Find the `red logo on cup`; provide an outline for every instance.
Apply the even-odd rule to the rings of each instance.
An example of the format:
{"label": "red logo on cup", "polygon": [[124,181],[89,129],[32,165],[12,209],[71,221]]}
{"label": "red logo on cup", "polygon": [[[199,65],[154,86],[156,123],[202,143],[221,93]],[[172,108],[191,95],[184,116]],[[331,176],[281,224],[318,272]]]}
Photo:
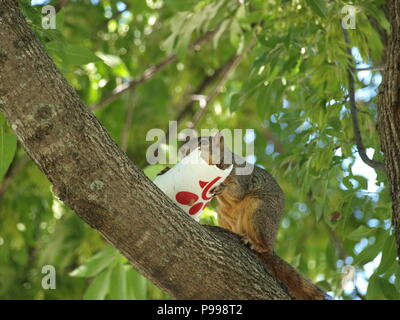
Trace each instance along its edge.
{"label": "red logo on cup", "polygon": [[192,206],[189,210],[189,215],[194,215],[206,207],[213,196],[212,194],[208,194],[209,190],[213,187],[216,182],[222,178],[217,176],[216,178],[208,182],[199,180],[199,185],[203,190],[201,194],[201,202],[196,202],[199,200],[199,196],[194,193],[187,191],[181,191],[176,194],[175,198],[177,202],[183,205]]}

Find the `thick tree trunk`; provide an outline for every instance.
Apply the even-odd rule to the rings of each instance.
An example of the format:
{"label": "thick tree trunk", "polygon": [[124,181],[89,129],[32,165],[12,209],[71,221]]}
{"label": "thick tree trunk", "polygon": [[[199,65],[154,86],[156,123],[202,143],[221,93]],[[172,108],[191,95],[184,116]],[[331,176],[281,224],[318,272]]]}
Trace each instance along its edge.
{"label": "thick tree trunk", "polygon": [[233,234],[212,228],[205,228],[186,215],[159,190],[126,156],[116,145],[96,118],[83,103],[58,70],[28,26],[14,0],[0,0],[0,107],[27,152],[53,184],[54,193],[86,222],[101,233],[111,243],[123,253],[138,270],[173,297],[191,299],[289,299],[288,295],[281,285],[265,270],[261,261]]}
{"label": "thick tree trunk", "polygon": [[384,75],[384,80],[381,89],[378,106],[378,128],[380,136],[381,144],[385,157],[386,171],[389,179],[391,195],[393,203],[393,211],[392,220],[394,225],[399,259],[400,257],[400,0],[389,0],[387,3],[392,30],[386,50],[386,65]]}

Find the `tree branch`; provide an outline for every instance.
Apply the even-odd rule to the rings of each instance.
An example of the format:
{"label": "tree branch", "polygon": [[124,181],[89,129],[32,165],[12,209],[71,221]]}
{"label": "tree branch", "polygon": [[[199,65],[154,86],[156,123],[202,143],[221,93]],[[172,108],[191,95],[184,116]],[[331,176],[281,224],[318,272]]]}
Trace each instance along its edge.
{"label": "tree branch", "polygon": [[226,83],[231,75],[243,59],[254,47],[257,39],[253,38],[250,43],[248,47],[244,52],[233,57],[225,66],[221,73],[221,77],[211,92],[207,96],[205,100],[203,106],[200,102],[200,107],[194,116],[193,120],[188,127],[192,129],[196,128],[202,118],[206,112],[210,102],[216,98],[220,92],[222,88]]}
{"label": "tree branch", "polygon": [[275,147],[276,151],[282,154],[287,152],[287,151],[284,145],[280,139],[275,136],[275,135],[270,128],[263,128],[262,131],[262,133],[266,139],[274,144],[274,149]]}
{"label": "tree branch", "polygon": [[[108,96],[99,102],[94,104],[89,107],[93,110],[101,108],[105,106],[114,101],[122,95],[127,91],[130,90],[134,91],[138,85],[142,84],[146,82],[159,72],[165,69],[169,65],[177,60],[177,56],[175,52],[167,57],[157,64],[148,68],[137,78],[127,83],[121,85],[114,89],[114,91]],[[208,32],[201,37],[196,41],[189,46],[189,51],[199,50],[202,45],[212,39],[218,30],[218,26],[217,28],[213,30]]]}
{"label": "tree branch", "polygon": [[372,67],[358,68],[353,68],[352,70],[356,72],[365,71],[384,71],[384,67],[382,66],[370,66]]}
{"label": "tree branch", "polygon": [[399,70],[400,60],[400,36],[399,32],[400,24],[400,5],[399,1],[391,0],[386,1],[388,16],[391,26],[391,31],[387,45],[385,59],[385,71],[378,102],[378,130],[380,138],[381,147],[385,157],[386,170],[388,178],[393,208],[392,218],[397,246],[397,253],[400,263],[400,74]]}
{"label": "tree branch", "polygon": [[[195,104],[198,100],[197,97],[202,94],[211,83],[220,76],[230,62],[233,57],[228,60],[225,64],[218,68],[212,75],[205,77],[196,89],[191,92],[188,102],[184,104],[184,106],[178,114],[176,118],[176,124],[178,125],[182,121],[184,117],[190,113],[193,109]],[[166,137],[168,140],[170,130],[169,126],[166,131]],[[187,98],[187,95],[185,95],[185,102]]]}
{"label": "tree branch", "polygon": [[[181,110],[176,118],[176,122],[173,122],[173,128],[169,124],[166,130],[165,138],[159,143],[169,143],[169,136],[171,129],[175,130],[184,117],[192,111],[195,105],[196,101],[207,101],[207,96],[203,95],[202,94],[207,87],[212,84],[214,80],[221,76],[222,74],[226,73],[226,70],[229,69],[233,61],[236,59],[237,55],[235,55],[219,68],[210,76],[205,77],[198,87],[190,94],[190,98],[188,102],[184,106]],[[155,156],[158,156],[159,149],[155,149]],[[193,125],[192,121],[188,126]],[[187,95],[185,95],[185,99],[187,99]]]}
{"label": "tree branch", "polygon": [[346,45],[346,50],[348,55],[349,67],[347,68],[348,78],[348,85],[351,116],[353,127],[354,136],[359,154],[364,163],[365,163],[376,170],[385,171],[385,167],[384,163],[371,159],[370,159],[366,153],[366,149],[363,142],[358,118],[355,96],[355,86],[354,75],[351,66],[355,64],[352,57],[351,48],[349,37],[347,29],[346,30],[342,25],[342,29]]}
{"label": "tree branch", "polygon": [[28,154],[52,183],[54,194],[77,213],[82,219],[98,231],[125,256],[140,272],[173,297],[189,299],[289,299],[286,290],[265,270],[262,262],[241,241],[238,236],[219,229],[203,227],[182,211],[155,186],[127,157],[117,146],[103,127],[65,80],[26,23],[14,0],[0,0],[0,41],[2,48],[0,59],[0,107]]}
{"label": "tree branch", "polygon": [[55,7],[56,13],[58,13],[62,9],[68,4],[69,0],[60,0],[56,6]]}
{"label": "tree branch", "polygon": [[204,99],[200,99],[200,107],[195,114],[193,118],[193,121],[189,123],[188,127],[192,129],[196,128],[201,119],[204,115],[208,108],[210,104],[220,92],[222,88],[227,81],[230,75],[236,68],[244,56],[241,55],[237,55],[232,58],[222,71],[221,77],[218,81],[215,86],[207,96],[204,96]]}

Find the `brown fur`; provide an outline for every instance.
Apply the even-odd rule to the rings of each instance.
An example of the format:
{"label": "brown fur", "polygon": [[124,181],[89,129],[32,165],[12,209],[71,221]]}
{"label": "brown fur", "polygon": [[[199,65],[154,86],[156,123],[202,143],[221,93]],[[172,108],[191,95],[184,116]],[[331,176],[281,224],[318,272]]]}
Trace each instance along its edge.
{"label": "brown fur", "polygon": [[240,200],[235,199],[227,193],[224,193],[217,197],[219,204],[217,209],[218,215],[218,221],[220,226],[242,236],[246,243],[251,243],[253,247],[263,247],[264,241],[254,229],[252,213],[256,211],[260,204],[260,200],[247,195],[244,199]]}
{"label": "brown fur", "polygon": [[[268,270],[287,287],[289,295],[296,299],[317,300],[321,300],[325,299],[325,293],[298,273],[296,269],[276,255],[273,250],[273,243],[275,239],[277,229],[275,224],[268,217],[268,212],[261,212],[259,208],[265,208],[265,205],[261,199],[248,195],[242,199],[238,199],[228,192],[223,192],[217,196],[218,204],[217,208],[219,225],[224,228],[242,236],[245,243],[249,243],[252,249],[256,251],[261,259],[264,261]],[[229,190],[230,181],[225,184],[225,190]]]}

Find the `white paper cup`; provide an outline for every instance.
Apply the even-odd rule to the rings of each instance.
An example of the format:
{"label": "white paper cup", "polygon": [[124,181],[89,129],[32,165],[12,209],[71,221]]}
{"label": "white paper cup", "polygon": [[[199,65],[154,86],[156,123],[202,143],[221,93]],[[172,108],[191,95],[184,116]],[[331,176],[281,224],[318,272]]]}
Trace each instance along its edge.
{"label": "white paper cup", "polygon": [[213,196],[209,191],[223,182],[232,170],[232,165],[228,168],[224,170],[219,169],[216,165],[209,165],[201,157],[201,153],[200,148],[193,150],[193,151],[172,168],[165,173],[156,177],[153,182],[171,199],[181,208],[197,221],[198,221],[203,210],[211,200]]}

